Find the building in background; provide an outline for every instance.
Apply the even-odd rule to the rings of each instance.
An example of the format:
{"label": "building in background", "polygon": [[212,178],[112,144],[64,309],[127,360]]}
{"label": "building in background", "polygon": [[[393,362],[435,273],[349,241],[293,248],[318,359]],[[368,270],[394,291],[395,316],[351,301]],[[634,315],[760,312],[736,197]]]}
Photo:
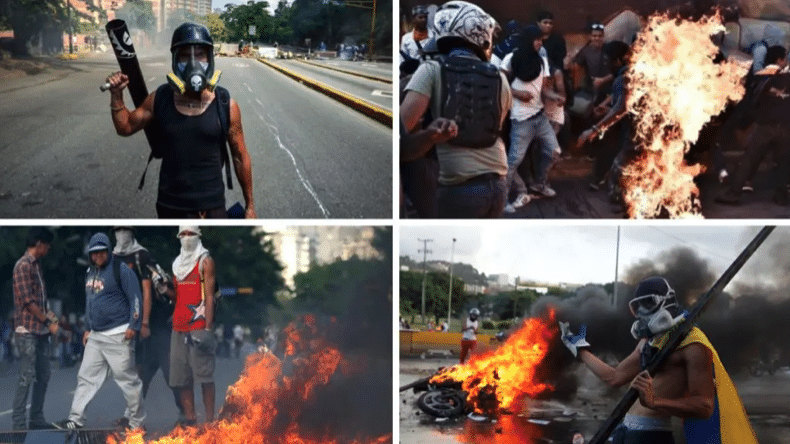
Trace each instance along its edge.
{"label": "building in background", "polygon": [[371,245],[376,231],[371,227],[356,227],[316,226],[290,227],[268,226],[263,228],[267,233],[273,244],[275,255],[283,266],[282,274],[287,286],[293,287],[295,275],[309,270],[312,265],[321,265],[330,263],[340,260],[348,260],[355,257],[365,260],[379,258],[379,252]]}

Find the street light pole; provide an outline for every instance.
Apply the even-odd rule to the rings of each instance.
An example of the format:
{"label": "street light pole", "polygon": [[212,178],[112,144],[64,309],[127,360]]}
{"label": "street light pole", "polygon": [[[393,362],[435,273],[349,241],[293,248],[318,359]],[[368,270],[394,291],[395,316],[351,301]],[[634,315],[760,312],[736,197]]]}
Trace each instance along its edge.
{"label": "street light pole", "polygon": [[453,271],[454,253],[454,249],[456,238],[453,239],[450,268],[450,278],[448,298],[448,314],[447,318],[448,332],[450,327],[451,321],[451,311],[453,280]]}
{"label": "street light pole", "polygon": [[418,252],[423,252],[424,256],[423,265],[423,273],[421,307],[421,317],[422,322],[425,322],[426,310],[425,304],[426,306],[425,289],[426,285],[427,263],[427,254],[432,252],[427,249],[427,243],[432,241],[432,239],[417,239],[425,244],[423,250],[418,250]]}
{"label": "street light pole", "polygon": [[615,279],[613,293],[613,299],[612,304],[615,308],[617,304],[618,284],[619,259],[620,228],[618,225],[617,230],[616,258],[615,275]]}

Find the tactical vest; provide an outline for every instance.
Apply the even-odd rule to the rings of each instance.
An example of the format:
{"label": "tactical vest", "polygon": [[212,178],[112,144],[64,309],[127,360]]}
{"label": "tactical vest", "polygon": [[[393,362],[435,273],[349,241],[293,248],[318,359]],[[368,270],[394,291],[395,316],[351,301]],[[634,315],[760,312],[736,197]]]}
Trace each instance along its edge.
{"label": "tactical vest", "polygon": [[447,57],[440,61],[443,89],[441,117],[454,120],[459,127],[458,136],[451,140],[452,145],[469,148],[487,148],[493,146],[500,134],[502,118],[501,101],[501,77],[498,69],[490,63],[464,57]]}

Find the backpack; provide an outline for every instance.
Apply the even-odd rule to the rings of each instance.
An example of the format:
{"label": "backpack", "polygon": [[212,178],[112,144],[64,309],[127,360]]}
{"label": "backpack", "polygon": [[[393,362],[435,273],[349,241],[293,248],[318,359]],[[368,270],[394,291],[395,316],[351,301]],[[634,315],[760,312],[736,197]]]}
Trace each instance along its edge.
{"label": "backpack", "polygon": [[456,121],[459,127],[458,134],[452,141],[453,145],[469,148],[487,148],[493,145],[499,137],[502,125],[501,94],[502,81],[499,70],[491,63],[468,58],[451,56],[440,59],[442,86],[442,108],[439,116]]}
{"label": "backpack", "polygon": [[[229,131],[230,109],[230,98],[228,90],[220,86],[215,86],[215,90],[216,98],[219,102],[218,113],[224,147],[221,151],[222,165],[224,166],[226,175],[226,182],[228,189],[232,190],[232,180],[230,168],[230,157],[227,139]],[[147,169],[153,159],[161,159],[168,148],[161,143],[161,138],[154,141],[149,139],[149,143],[151,150],[147,163],[139,184],[138,190],[142,190],[144,183]],[[164,93],[173,93],[170,85],[166,83],[158,87],[155,94],[154,107],[154,115],[162,115],[163,109],[163,101],[156,98],[162,98]]]}

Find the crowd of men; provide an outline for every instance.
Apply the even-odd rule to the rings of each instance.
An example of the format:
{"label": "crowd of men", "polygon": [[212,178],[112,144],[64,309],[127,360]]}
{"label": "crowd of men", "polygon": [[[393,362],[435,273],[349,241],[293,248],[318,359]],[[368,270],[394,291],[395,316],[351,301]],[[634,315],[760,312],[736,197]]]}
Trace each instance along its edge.
{"label": "crowd of men", "polygon": [[[441,6],[419,5],[411,10],[413,29],[403,35],[400,50],[401,217],[442,218],[493,218],[515,213],[536,197],[551,198],[557,195],[549,182],[549,172],[563,159],[577,154],[593,162],[589,186],[591,191],[605,190],[612,201],[621,203],[620,177],[623,166],[638,153],[632,138],[632,126],[626,110],[627,70],[633,35],[609,39],[603,22],[590,22],[586,28],[588,40],[575,54],[569,54],[564,36],[554,31],[554,15],[548,11],[540,12],[532,23],[508,22],[502,33],[495,19],[475,4],[453,0]],[[746,98],[717,118],[706,130],[719,132],[714,142],[705,138],[690,151],[688,162],[710,162],[712,171],[725,188],[716,200],[728,204],[739,204],[742,191],[752,190],[751,182],[763,158],[772,150],[778,167],[775,203],[787,206],[790,177],[790,133],[785,126],[790,113],[790,77],[787,52],[779,29],[768,24],[763,40],[743,50],[755,58],[746,82]],[[732,149],[736,129],[746,134],[744,144],[733,147],[745,151],[733,174],[728,171],[723,151]],[[679,11],[675,12],[691,19],[709,11]],[[721,45],[723,37],[714,35],[713,40]],[[716,61],[726,60],[721,52]]]}
{"label": "crowd of men", "polygon": [[[180,253],[172,265],[172,277],[159,266],[135,237],[133,227],[117,226],[112,230],[116,241],[114,247],[106,233],[99,232],[92,235],[87,249],[91,264],[85,274],[85,331],[74,331],[84,347],[71,407],[67,419],[51,423],[44,418],[43,409],[50,373],[50,340],[58,337],[64,323],[48,308],[46,287],[40,260],[48,254],[54,237],[53,232],[41,227],[31,228],[27,236],[25,252],[15,265],[13,273],[14,311],[13,324],[13,339],[19,360],[18,382],[13,401],[12,421],[14,430],[37,429],[79,429],[86,425],[86,409],[109,374],[122,390],[126,403],[126,410],[113,425],[121,429],[144,429],[145,414],[144,401],[152,379],[160,368],[174,396],[175,405],[180,412],[178,426],[197,425],[193,386],[200,384],[207,422],[214,419],[215,392],[213,378],[217,342],[214,333],[215,264],[201,242],[201,230],[195,226],[179,226]],[[26,407],[30,394],[30,408]]]}

